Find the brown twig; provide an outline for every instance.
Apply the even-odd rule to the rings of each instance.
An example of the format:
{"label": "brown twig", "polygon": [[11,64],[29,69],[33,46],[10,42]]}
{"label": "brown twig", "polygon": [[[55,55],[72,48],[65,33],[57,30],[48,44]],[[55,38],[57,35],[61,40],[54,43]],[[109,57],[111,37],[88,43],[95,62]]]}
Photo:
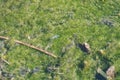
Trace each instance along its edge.
{"label": "brown twig", "polygon": [[2,57],[1,60],[9,65],[10,63],[4,59]]}
{"label": "brown twig", "polygon": [[[1,57],[0,58],[0,63],[2,61],[3,62],[9,65],[10,63]],[[1,65],[2,64],[0,64],[0,65]]]}
{"label": "brown twig", "polygon": [[[56,58],[58,57],[53,54],[47,51],[37,47],[23,42],[18,40],[14,40],[14,42],[15,42],[22,45],[29,47],[42,52],[46,54],[55,58]],[[0,39],[10,40],[9,39],[8,37],[0,36]]]}

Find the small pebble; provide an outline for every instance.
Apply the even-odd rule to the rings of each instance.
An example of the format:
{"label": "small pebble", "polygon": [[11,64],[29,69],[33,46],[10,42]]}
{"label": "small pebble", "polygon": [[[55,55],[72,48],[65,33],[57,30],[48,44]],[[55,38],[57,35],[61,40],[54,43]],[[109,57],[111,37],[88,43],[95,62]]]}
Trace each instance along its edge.
{"label": "small pebble", "polygon": [[28,37],[29,41],[31,38],[29,35]]}
{"label": "small pebble", "polygon": [[90,50],[90,45],[89,44],[85,42],[86,43],[80,44],[78,44],[79,48],[84,52],[90,53],[91,49]]}
{"label": "small pebble", "polygon": [[102,50],[99,50],[100,55],[101,54],[105,54],[105,51],[101,49]]}
{"label": "small pebble", "polygon": [[86,50],[89,51],[90,51],[90,45],[88,43],[84,43],[83,46],[85,46]]}
{"label": "small pebble", "polygon": [[115,66],[110,66],[106,72],[107,78],[113,80],[115,76]]}
{"label": "small pebble", "polygon": [[106,80],[107,76],[106,73],[100,68],[97,69],[97,73],[98,73],[102,76],[100,77],[104,77]]}
{"label": "small pebble", "polygon": [[84,67],[89,67],[90,66],[90,62],[88,61],[84,61]]}

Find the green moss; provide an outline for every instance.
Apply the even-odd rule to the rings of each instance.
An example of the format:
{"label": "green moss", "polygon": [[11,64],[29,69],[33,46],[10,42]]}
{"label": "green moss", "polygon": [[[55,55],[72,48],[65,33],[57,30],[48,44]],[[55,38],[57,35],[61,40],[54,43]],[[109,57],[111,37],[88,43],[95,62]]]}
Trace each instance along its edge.
{"label": "green moss", "polygon": [[[5,41],[5,46],[0,45],[3,48],[0,48],[0,56],[4,52],[3,49],[8,52],[4,55],[5,60],[6,60],[11,64],[4,64],[5,66],[3,70],[14,75],[15,80],[23,80],[27,79],[32,80],[89,80],[101,80],[96,77],[97,71],[99,67],[105,72],[110,65],[114,65],[116,69],[116,74],[115,79],[118,80],[120,75],[120,68],[119,64],[120,60],[119,58],[120,54],[119,48],[120,44],[119,39],[120,41],[120,37],[119,30],[120,32],[119,23],[120,12],[119,14],[120,1],[116,0],[115,1],[111,0],[96,0],[98,1],[90,0],[89,1],[83,0],[78,0],[74,1],[70,0],[69,1],[65,0],[64,1],[58,0],[44,0],[46,1],[40,0],[28,0],[24,1],[6,0],[0,0],[0,36],[7,36],[11,38],[10,41]],[[13,39],[17,39],[22,41],[42,48],[57,55],[59,58],[55,59],[50,56],[46,55],[43,53],[27,47],[14,43]],[[89,54],[83,52],[76,44],[85,42],[90,43],[91,53]],[[21,67],[23,68],[27,68],[31,70],[37,66],[41,70],[35,74],[31,75],[31,72],[28,72],[23,76],[20,75],[20,71]],[[104,55],[99,52],[100,50],[104,50]]]}

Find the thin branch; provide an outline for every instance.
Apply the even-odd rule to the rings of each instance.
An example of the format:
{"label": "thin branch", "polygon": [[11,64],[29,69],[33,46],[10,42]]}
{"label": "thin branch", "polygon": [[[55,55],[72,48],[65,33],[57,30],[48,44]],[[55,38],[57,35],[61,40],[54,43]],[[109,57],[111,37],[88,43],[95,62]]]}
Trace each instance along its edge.
{"label": "thin branch", "polygon": [[4,59],[2,57],[1,60],[9,65],[10,63]]}
{"label": "thin branch", "polygon": [[[0,59],[0,63],[1,61],[9,65],[10,63],[4,59],[3,59],[1,55]],[[1,63],[0,65],[1,67]]]}
{"label": "thin branch", "polygon": [[[14,40],[14,42],[15,42],[22,45],[32,48],[39,51],[44,53],[55,58],[57,58],[57,56],[47,51],[37,47],[23,42],[18,40]],[[0,36],[0,39],[10,40],[9,39],[8,37]]]}

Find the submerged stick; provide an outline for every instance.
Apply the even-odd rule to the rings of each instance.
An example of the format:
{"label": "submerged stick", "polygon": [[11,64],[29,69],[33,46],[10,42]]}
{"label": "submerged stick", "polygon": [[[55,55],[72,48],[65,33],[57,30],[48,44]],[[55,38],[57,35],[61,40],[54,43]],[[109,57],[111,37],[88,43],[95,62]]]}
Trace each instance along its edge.
{"label": "submerged stick", "polygon": [[[32,48],[39,51],[44,53],[55,58],[56,58],[58,57],[53,54],[47,51],[37,47],[23,42],[18,40],[14,40],[14,42],[15,42],[22,45]],[[10,40],[9,39],[8,37],[0,36],[0,39]]]}

